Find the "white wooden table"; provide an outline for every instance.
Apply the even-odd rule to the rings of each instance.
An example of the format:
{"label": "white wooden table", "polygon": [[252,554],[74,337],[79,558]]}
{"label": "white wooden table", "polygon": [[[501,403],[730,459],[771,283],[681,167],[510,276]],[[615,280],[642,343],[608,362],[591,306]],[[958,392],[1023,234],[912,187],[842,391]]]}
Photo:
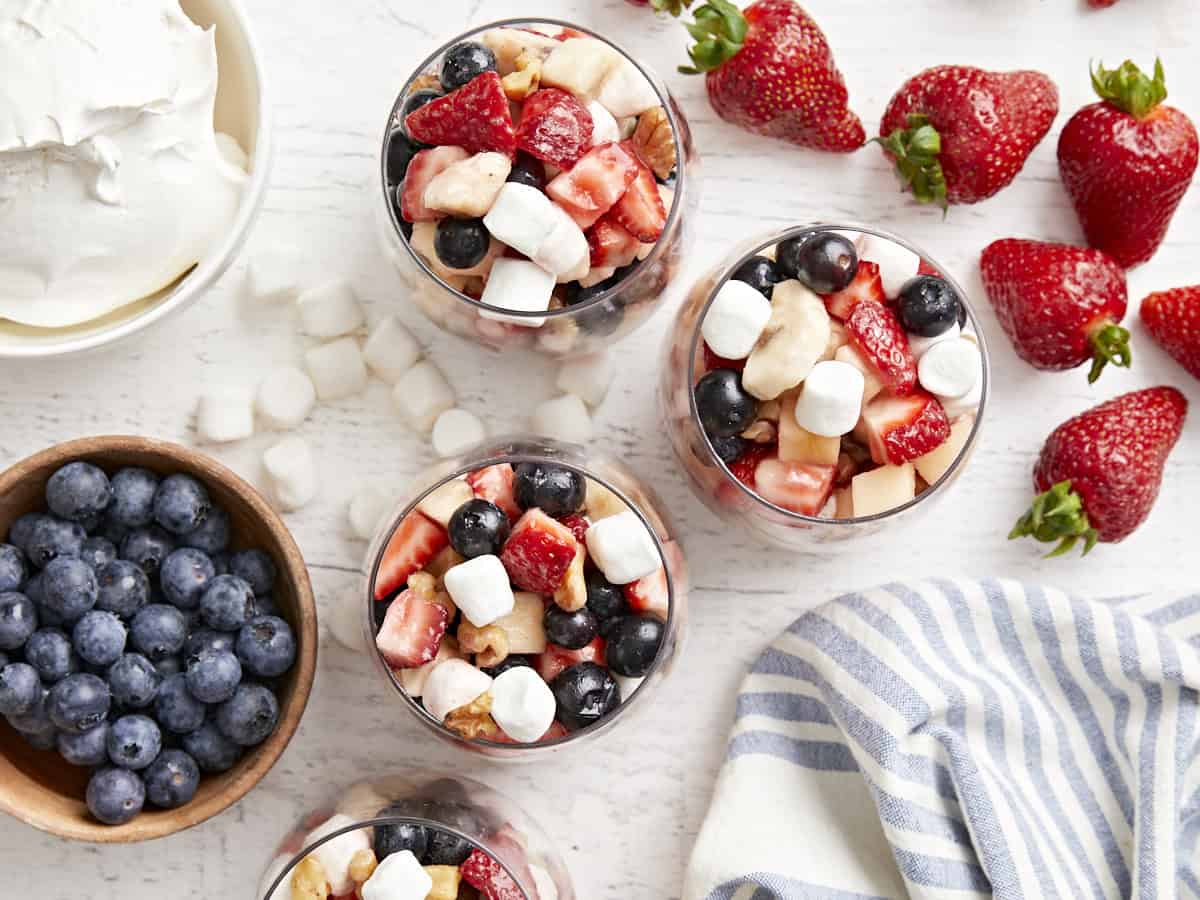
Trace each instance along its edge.
{"label": "white wooden table", "polygon": [[[1058,179],[1053,147],[1065,117],[1089,100],[1088,59],[1147,64],[1161,51],[1175,102],[1200,119],[1200,44],[1191,0],[1127,0],[1108,12],[1088,14],[1081,0],[925,0],[903,4],[848,0],[807,0],[825,30],[870,132],[899,82],[926,65],[963,61],[991,68],[1040,67],[1059,82],[1064,113],[1015,185],[984,205],[940,212],[916,207],[901,196],[877,148],[849,157],[824,156],[746,135],[718,121],[706,102],[702,80],[672,74],[685,55],[684,29],[617,0],[248,0],[266,56],[277,116],[278,145],[273,184],[247,254],[204,301],[135,342],[86,359],[0,366],[0,462],[6,464],[49,444],[78,435],[130,431],[194,443],[191,414],[198,383],[252,384],[270,364],[297,361],[303,345],[288,314],[246,315],[239,302],[247,255],[284,244],[299,246],[313,277],[350,276],[368,299],[372,317],[398,311],[428,345],[467,405],[499,431],[522,427],[528,400],[552,395],[553,367],[536,359],[495,357],[437,333],[414,312],[377,248],[369,214],[372,166],[386,112],[410,68],[439,42],[475,23],[533,13],[575,20],[613,36],[665,73],[692,122],[704,161],[704,201],[690,278],[746,234],[820,217],[874,222],[908,234],[979,294],[978,253],[991,239],[1007,235],[1078,241],[1080,233]],[[1017,360],[984,303],[983,315],[994,350],[995,403],[974,465],[921,533],[897,534],[854,549],[854,557],[790,556],[762,549],[725,530],[687,491],[662,431],[652,386],[668,309],[621,347],[629,360],[599,414],[597,444],[629,459],[670,505],[693,563],[692,626],[683,661],[650,714],[582,754],[530,767],[496,767],[465,759],[425,735],[382,687],[371,664],[324,640],[314,699],[289,751],[256,791],[228,813],[183,835],[149,846],[99,848],[66,844],[8,820],[0,821],[0,861],[5,897],[206,900],[248,900],[278,837],[309,807],[352,779],[409,766],[458,766],[522,798],[563,846],[582,898],[660,900],[678,896],[681,871],[706,808],[741,674],[765,643],[804,609],[838,592],[898,577],[954,573],[1015,575],[1102,594],[1197,585],[1195,505],[1200,492],[1200,409],[1170,463],[1166,486],[1150,524],[1123,546],[1101,548],[1088,560],[1041,561],[1032,546],[1008,544],[1004,535],[1028,501],[1030,464],[1047,432],[1072,413],[1124,390],[1165,382],[1178,384],[1198,403],[1200,387],[1143,338],[1133,372],[1109,371],[1094,390],[1082,374],[1040,376]],[[350,582],[364,549],[345,534],[346,499],[363,483],[397,491],[430,461],[430,448],[392,415],[386,386],[376,383],[361,399],[321,408],[303,428],[324,468],[320,501],[288,520],[305,552],[323,604]],[[1131,275],[1131,294],[1200,281],[1200,188],[1195,188],[1156,260]],[[269,434],[215,453],[252,479]],[[523,389],[494,390],[500,378]]]}

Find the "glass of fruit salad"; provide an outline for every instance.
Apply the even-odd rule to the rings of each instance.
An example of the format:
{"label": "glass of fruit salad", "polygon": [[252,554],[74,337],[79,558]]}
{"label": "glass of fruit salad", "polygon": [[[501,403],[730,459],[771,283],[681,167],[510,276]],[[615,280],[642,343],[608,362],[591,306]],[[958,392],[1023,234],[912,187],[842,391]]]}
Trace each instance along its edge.
{"label": "glass of fruit salad", "polygon": [[368,641],[381,670],[419,720],[447,740],[492,757],[525,759],[611,728],[654,691],[672,665],[683,628],[687,589],[683,555],[656,497],[622,465],[575,447],[540,438],[504,439],[437,466],[414,484],[410,499],[389,518],[369,550],[366,562],[366,625]]}
{"label": "glass of fruit salad", "polygon": [[358,783],[339,793],[332,802],[306,816],[282,841],[259,883],[258,900],[332,900],[351,897],[366,900],[454,900],[468,896],[495,900],[572,900],[576,895],[562,859],[548,837],[514,801],[484,785],[461,776],[411,773]]}
{"label": "glass of fruit salad", "polygon": [[413,289],[412,298],[436,325],[494,349],[528,348],[557,357],[601,349],[638,327],[651,315],[680,266],[698,203],[695,151],[686,120],[660,79],[606,39],[563,22],[514,20],[483,26],[453,39],[422,63],[404,86],[389,114],[379,167],[382,202],[376,203],[386,251]]}
{"label": "glass of fruit salad", "polygon": [[668,337],[660,388],[672,443],[697,496],[720,518],[738,522],[767,542],[795,549],[872,533],[940,497],[965,467],[977,440],[989,390],[988,352],[965,292],[939,265],[903,239],[869,227],[820,224],[797,227],[747,242],[693,288]]}

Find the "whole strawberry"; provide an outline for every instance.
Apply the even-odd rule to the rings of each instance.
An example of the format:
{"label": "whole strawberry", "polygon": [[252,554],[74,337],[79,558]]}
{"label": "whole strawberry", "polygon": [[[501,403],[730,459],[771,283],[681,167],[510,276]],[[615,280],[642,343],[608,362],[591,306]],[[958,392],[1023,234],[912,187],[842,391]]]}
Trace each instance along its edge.
{"label": "whole strawberry", "polygon": [[1174,359],[1196,378],[1200,378],[1200,285],[1154,293],[1146,297],[1141,304],[1140,316],[1148,332]]}
{"label": "whole strawberry", "polygon": [[695,11],[695,22],[687,27],[698,43],[689,51],[694,65],[680,70],[689,74],[705,73],[709,100],[720,118],[758,134],[785,140],[803,147],[834,152],[852,152],[865,144],[865,130],[859,118],[848,107],[848,92],[822,31],[794,0],[759,0],[742,12],[728,0],[708,0]]}
{"label": "whole strawberry", "polygon": [[1058,91],[1052,79],[1037,71],[991,72],[968,66],[939,66],[922,72],[905,82],[889,103],[881,123],[879,143],[894,162],[901,180],[920,203],[969,204],[987,199],[1012,183],[1031,153],[1046,135],[1058,113]]}
{"label": "whole strawberry", "polygon": [[1010,540],[1031,535],[1043,543],[1059,543],[1050,556],[1066,554],[1082,539],[1085,556],[1098,542],[1116,543],[1125,539],[1146,520],[1158,496],[1166,460],[1179,439],[1188,408],[1186,398],[1174,388],[1160,387],[1126,394],[1094,408],[1060,426],[1047,440],[1035,470],[1035,489],[1041,492],[1010,534]]}
{"label": "whole strawberry", "polygon": [[1096,8],[1105,8],[1110,7],[1116,4],[1119,0],[1088,0],[1089,6]]}
{"label": "whole strawberry", "polygon": [[1184,113],[1163,104],[1167,94],[1161,61],[1156,62],[1153,80],[1142,73],[1134,63],[1127,61],[1114,71],[1099,66],[1092,75],[1093,86],[1102,101],[1083,108],[1070,119],[1059,138],[1058,155],[1061,176],[1091,246],[1107,253],[1127,268],[1150,260],[1164,238],[1172,218],[1192,180],[1200,154],[1196,128]]}
{"label": "whole strawberry", "polygon": [[981,267],[984,286],[1000,322],[1020,358],[1041,370],[1070,370],[1092,360],[1088,381],[1095,383],[1108,363],[1127,368],[1131,365],[1130,332],[1121,325],[1127,311],[1127,289],[1124,269],[1101,251],[1022,239],[1003,239],[990,244],[982,253]]}

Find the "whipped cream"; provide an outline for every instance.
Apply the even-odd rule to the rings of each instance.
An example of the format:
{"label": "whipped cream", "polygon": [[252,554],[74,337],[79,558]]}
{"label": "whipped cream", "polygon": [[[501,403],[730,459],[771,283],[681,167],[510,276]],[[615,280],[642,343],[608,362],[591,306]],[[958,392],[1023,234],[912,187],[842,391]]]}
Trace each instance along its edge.
{"label": "whipped cream", "polygon": [[65,327],[90,321],[170,286],[216,245],[234,219],[247,178],[244,155],[233,138],[216,134],[213,119],[218,73],[214,31],[201,29],[184,14],[177,0],[0,0],[0,317],[35,327]]}

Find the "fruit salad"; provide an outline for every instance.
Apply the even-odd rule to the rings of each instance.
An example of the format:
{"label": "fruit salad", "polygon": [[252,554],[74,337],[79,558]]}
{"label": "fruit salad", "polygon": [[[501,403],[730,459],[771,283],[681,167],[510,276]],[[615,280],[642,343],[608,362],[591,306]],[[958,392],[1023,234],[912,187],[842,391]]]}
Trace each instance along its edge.
{"label": "fruit salad", "polygon": [[673,443],[701,496],[718,514],[739,516],[768,540],[789,544],[810,542],[817,522],[875,522],[911,505],[949,480],[959,468],[973,442],[987,384],[986,352],[961,289],[932,263],[898,239],[869,230],[810,225],[758,243],[697,286],[675,325],[663,382]]}
{"label": "fruit salad", "polygon": [[636,506],[591,474],[549,455],[492,459],[437,482],[384,531],[370,556],[370,629],[377,657],[395,684],[428,724],[455,741],[511,751],[560,741],[608,722],[674,654],[682,597],[682,559],[677,545],[670,540],[648,497],[641,495]]}
{"label": "fruit salad", "polygon": [[500,350],[524,345],[555,356],[601,348],[647,318],[678,266],[682,250],[684,183],[690,141],[680,113],[638,64],[607,41],[570,27],[508,24],[485,27],[454,41],[417,71],[394,106],[382,154],[389,250],[402,271],[412,276],[415,300],[438,325]]}

